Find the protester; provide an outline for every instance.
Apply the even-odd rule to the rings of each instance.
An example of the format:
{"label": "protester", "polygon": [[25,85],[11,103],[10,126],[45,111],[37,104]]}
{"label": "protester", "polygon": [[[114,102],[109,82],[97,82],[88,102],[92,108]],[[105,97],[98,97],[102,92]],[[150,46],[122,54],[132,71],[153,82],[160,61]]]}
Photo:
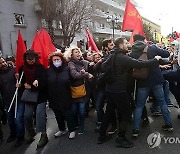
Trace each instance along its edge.
{"label": "protester", "polygon": [[[39,58],[38,53],[37,53],[32,50],[27,50],[24,54],[23,58],[24,60],[24,65],[22,65],[19,69],[20,75],[23,71],[24,73],[23,78],[21,83],[21,87],[20,87],[24,94],[25,90],[30,90],[31,94],[33,92],[38,94],[37,97],[37,102],[33,102],[27,101],[25,103],[25,123],[26,129],[28,132],[28,136],[26,140],[26,143],[30,143],[34,141],[34,136],[39,132],[41,132],[41,136],[39,141],[37,145],[37,149],[42,147],[48,143],[48,138],[46,132],[46,104],[47,100],[46,87],[46,71],[43,65],[39,63]],[[36,133],[35,132],[33,124],[33,115],[34,111],[36,114]]]}
{"label": "protester", "polygon": [[180,50],[178,53],[178,57],[175,58],[177,59],[174,59],[172,63],[177,65],[177,69],[171,70],[169,70],[165,75],[164,73],[164,77],[169,83],[169,88],[171,92],[174,96],[177,102],[179,108],[178,111],[178,119],[180,119],[180,56],[179,58],[180,54]]}
{"label": "protester", "polygon": [[14,56],[7,56],[6,60],[7,64],[13,66],[11,67],[15,67],[15,60]]}
{"label": "protester", "polygon": [[[65,134],[69,131],[69,138],[71,139],[75,138],[75,123],[73,117],[72,111],[71,110],[72,100],[70,88],[70,78],[69,67],[67,67],[66,61],[61,52],[55,52],[50,54],[49,58],[49,62],[50,66],[47,70],[48,96],[49,103],[49,107],[54,111],[57,123],[60,131],[59,130],[56,134],[55,132],[55,137],[57,137],[61,136]],[[67,121],[68,131],[66,130],[65,121],[66,120]]]}
{"label": "protester", "polygon": [[[114,44],[113,40],[111,39],[104,39],[102,43],[102,52],[103,56],[102,57],[103,61],[102,63],[108,59],[112,53],[113,52]],[[112,135],[113,134],[117,131],[117,124],[116,120],[117,120],[116,116],[116,112],[115,110],[110,114],[112,114],[111,117],[111,127],[108,131],[108,134]],[[106,71],[106,69],[102,69],[101,72]],[[97,125],[97,129],[99,127],[100,129],[100,126]],[[107,98],[106,101],[108,101]],[[105,84],[104,87],[105,89]]]}
{"label": "protester", "polygon": [[[90,102],[92,106],[91,107],[94,105],[93,90],[93,86],[92,88],[93,84],[92,86],[92,81],[89,80],[89,82],[87,79],[86,84],[86,91],[87,89],[86,93],[87,91],[86,97],[87,97],[86,101],[85,110],[85,116],[88,117],[89,117],[90,107]],[[89,63],[88,70],[89,73],[92,73],[92,68],[94,64],[93,62],[92,55],[93,53],[92,52],[87,50],[88,51],[85,51],[82,55],[85,61],[86,59]]]}
{"label": "protester", "polygon": [[[65,52],[65,56],[69,62],[68,64],[70,69],[70,73],[72,78],[71,81],[71,87],[77,87],[82,86],[84,85],[86,80],[89,80],[93,78],[93,75],[87,72],[89,62],[82,59],[82,55],[80,49],[76,47],[72,47],[66,50],[68,51]],[[85,128],[84,128],[85,110],[86,95],[83,95],[85,96],[73,98],[73,102],[72,107],[73,114],[75,119],[76,127],[80,127],[79,135],[80,135],[84,134]],[[79,121],[78,119],[79,116]]]}
{"label": "protester", "polygon": [[119,124],[118,136],[116,140],[117,146],[120,147],[129,148],[135,146],[130,141],[125,138],[127,137],[125,137],[128,125],[131,119],[131,110],[129,98],[127,91],[127,84],[126,86],[127,80],[127,74],[129,70],[129,68],[144,67],[145,67],[149,66],[153,64],[157,64],[158,62],[159,61],[155,60],[160,58],[159,56],[154,59],[147,61],[139,61],[131,58],[127,55],[126,54],[128,51],[128,46],[129,44],[125,38],[117,38],[114,43],[115,47],[113,51],[111,51],[115,54],[110,58],[115,58],[111,61],[114,61],[112,65],[113,65],[114,72],[115,73],[111,74],[113,80],[107,82],[106,86],[107,96],[108,99],[105,113],[102,124],[100,128],[100,135],[98,139],[98,144],[101,144],[111,138],[105,134],[111,118],[111,112],[114,112],[115,108],[116,108],[119,114],[120,114],[121,120]]}
{"label": "protester", "polygon": [[[163,77],[161,71],[159,67],[159,63],[149,68],[149,75],[147,79],[143,80],[138,80],[137,87],[137,98],[136,100],[137,102],[134,114],[133,134],[134,137],[137,137],[139,135],[140,123],[141,119],[142,111],[146,102],[147,97],[149,96],[151,90],[153,93],[153,95],[158,103],[159,107],[160,106],[165,124],[162,128],[164,130],[168,131],[172,131],[173,129],[171,122],[170,112],[169,111],[166,104],[164,96],[163,85]],[[145,42],[145,37],[139,34],[135,34],[137,35],[134,35],[134,41],[135,41],[132,47],[132,52],[130,56],[136,59],[138,59],[141,54],[143,53],[144,49],[147,45]],[[154,45],[149,45],[147,51],[147,55],[148,59],[153,59],[156,55],[161,56],[165,58],[169,57],[169,53],[167,50],[161,49]]]}
{"label": "protester", "polygon": [[114,44],[112,39],[104,39],[102,42],[102,51],[103,57],[101,58],[104,58],[106,60],[109,56],[111,53],[112,48],[113,50]]}
{"label": "protester", "polygon": [[93,73],[94,78],[93,81],[93,93],[95,101],[95,108],[97,112],[97,119],[95,132],[99,132],[99,131],[102,121],[104,114],[104,106],[106,98],[105,87],[105,85],[99,84],[98,83],[98,78],[102,72],[101,67],[101,65],[103,61],[101,58],[101,57],[100,53],[94,53],[93,56],[93,60],[95,64],[94,66]]}
{"label": "protester", "polygon": [[10,135],[7,140],[7,143],[9,143],[17,139],[15,146],[16,147],[17,147],[21,146],[24,140],[24,136],[25,132],[24,123],[23,118],[24,120],[24,104],[19,98],[19,92],[18,95],[18,102],[17,106],[16,119],[15,116],[15,100],[9,112],[8,111],[11,102],[14,94],[15,92],[16,87],[15,68],[14,68],[6,63],[5,59],[1,57],[0,60],[0,92],[2,97],[2,101],[6,110],[6,111],[8,122],[10,129]]}

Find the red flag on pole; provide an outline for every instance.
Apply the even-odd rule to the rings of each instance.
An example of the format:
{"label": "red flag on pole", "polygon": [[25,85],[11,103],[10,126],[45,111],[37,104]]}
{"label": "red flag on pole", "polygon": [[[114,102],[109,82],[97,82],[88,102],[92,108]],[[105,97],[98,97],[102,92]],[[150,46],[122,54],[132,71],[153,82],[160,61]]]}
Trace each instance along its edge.
{"label": "red flag on pole", "polygon": [[180,33],[176,32],[175,33],[176,38],[180,38]]}
{"label": "red flag on pole", "polygon": [[39,61],[40,61],[41,64],[45,64],[43,62],[43,51],[44,53],[43,49],[44,50],[42,46],[42,44],[39,37],[38,31],[37,30],[32,44],[31,49],[38,53],[40,57]]}
{"label": "red flag on pole", "polygon": [[85,29],[86,31],[87,40],[88,44],[88,48],[91,48],[92,51],[99,52],[99,51],[90,33],[88,29],[88,28]]}
{"label": "red flag on pole", "polygon": [[43,28],[42,28],[39,35],[40,40],[42,44],[44,50],[43,51],[43,63],[45,67],[48,67],[48,56],[51,52],[55,52],[56,50],[56,48],[53,44],[50,36],[47,31]]}
{"label": "red flag on pole", "polygon": [[18,30],[18,37],[17,42],[16,57],[16,73],[18,73],[19,68],[23,63],[23,55],[26,51],[26,47],[22,36],[19,28]]}
{"label": "red flag on pole", "polygon": [[[132,3],[131,4],[130,0],[127,0],[126,7],[124,15],[122,27],[122,31],[129,30],[133,31],[131,38],[133,38],[133,35],[136,34],[140,34],[146,37],[144,32],[143,27],[142,19],[139,13]],[[132,40],[133,42],[133,39]]]}

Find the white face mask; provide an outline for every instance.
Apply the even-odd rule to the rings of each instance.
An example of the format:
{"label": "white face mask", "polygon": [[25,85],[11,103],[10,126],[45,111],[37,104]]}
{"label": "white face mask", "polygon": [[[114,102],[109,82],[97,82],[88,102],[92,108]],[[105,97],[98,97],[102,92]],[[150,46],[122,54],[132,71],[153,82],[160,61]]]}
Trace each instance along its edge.
{"label": "white face mask", "polygon": [[53,65],[58,68],[59,67],[62,65],[62,62],[56,62],[58,61],[54,62],[53,61]]}

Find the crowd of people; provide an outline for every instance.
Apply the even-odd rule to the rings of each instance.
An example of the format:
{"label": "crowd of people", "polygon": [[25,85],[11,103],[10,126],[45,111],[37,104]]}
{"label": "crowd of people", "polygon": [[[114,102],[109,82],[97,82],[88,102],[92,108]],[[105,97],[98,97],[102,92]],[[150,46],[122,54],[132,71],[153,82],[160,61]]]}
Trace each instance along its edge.
{"label": "crowd of people", "polygon": [[[96,143],[101,144],[109,140],[118,129],[116,141],[118,147],[130,148],[135,145],[126,138],[128,124],[133,121],[132,137],[139,137],[141,125],[148,125],[149,123],[146,106],[147,99],[153,98],[153,104],[150,109],[153,115],[157,116],[162,115],[164,122],[162,129],[166,131],[173,132],[173,127],[171,117],[168,107],[174,106],[169,97],[169,91],[173,94],[179,107],[180,105],[180,71],[178,63],[178,57],[174,45],[167,47],[158,46],[154,44],[150,45],[145,42],[144,36],[137,34],[134,37],[134,42],[132,47],[126,39],[122,37],[118,38],[114,41],[110,39],[105,39],[102,43],[102,52],[93,52],[89,50],[82,54],[81,50],[76,46],[67,48],[64,53],[60,52],[54,52],[49,55],[49,67],[45,68],[39,61],[39,57],[38,53],[32,50],[27,50],[23,56],[24,63],[19,69],[17,74],[15,70],[15,60],[11,60],[0,57],[0,92],[1,96],[0,111],[0,120],[6,121],[6,116],[10,130],[10,134],[7,140],[7,144],[16,140],[15,147],[19,147],[25,142],[28,144],[32,143],[37,133],[42,133],[36,148],[44,147],[48,142],[48,138],[46,124],[48,115],[46,113],[46,103],[53,110],[59,131],[54,133],[55,139],[67,133],[69,134],[69,139],[74,139],[77,135],[83,135],[86,131],[85,117],[89,115],[90,106],[94,106],[97,114],[97,120],[95,128],[95,133],[100,133]],[[133,79],[132,74],[134,68],[149,68],[149,74],[147,78],[143,80]],[[8,113],[9,107],[15,92],[18,87],[17,102],[17,109],[15,101]],[[148,60],[144,61],[138,59],[143,53],[146,47]],[[0,140],[3,140],[3,129],[1,121],[0,124]],[[102,80],[104,75],[111,75],[108,81]],[[23,74],[21,83],[16,82],[20,79],[21,74]],[[109,124],[111,129],[107,130],[109,126]]]}

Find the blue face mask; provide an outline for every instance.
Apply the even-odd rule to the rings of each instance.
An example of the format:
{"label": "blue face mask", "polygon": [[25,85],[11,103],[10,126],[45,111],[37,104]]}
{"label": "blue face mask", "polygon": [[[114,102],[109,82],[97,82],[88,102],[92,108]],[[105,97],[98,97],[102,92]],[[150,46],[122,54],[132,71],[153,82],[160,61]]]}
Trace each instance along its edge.
{"label": "blue face mask", "polygon": [[56,62],[58,61],[54,62],[53,61],[53,65],[58,68],[59,67],[62,65],[62,62]]}

